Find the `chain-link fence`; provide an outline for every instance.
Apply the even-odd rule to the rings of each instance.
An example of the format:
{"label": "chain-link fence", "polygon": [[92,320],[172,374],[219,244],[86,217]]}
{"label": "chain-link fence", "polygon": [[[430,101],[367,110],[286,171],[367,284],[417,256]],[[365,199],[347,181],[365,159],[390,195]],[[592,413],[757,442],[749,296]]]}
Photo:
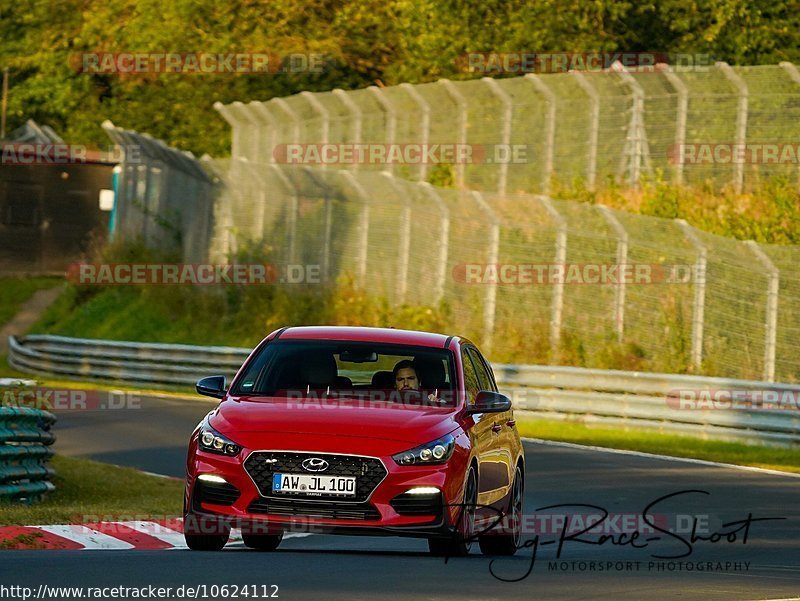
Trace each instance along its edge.
{"label": "chain-link fence", "polygon": [[434,83],[320,93],[304,93],[283,99],[216,106],[233,127],[233,158],[283,163],[285,144],[459,144],[477,148],[503,146],[524,148],[524,159],[509,163],[489,162],[480,158],[450,166],[351,164],[351,169],[388,169],[402,178],[437,183],[443,177],[455,187],[497,193],[549,193],[554,180],[571,185],[578,179],[590,188],[609,177],[635,184],[643,177],[660,177],[676,183],[713,183],[718,187],[731,184],[737,191],[766,177],[781,174],[800,181],[797,147],[800,136],[800,71],[793,65],[731,67],[723,62],[710,67],[626,69],[618,63],[611,70],[535,75],[498,79],[487,78],[454,82],[443,80]]}
{"label": "chain-link fence", "polygon": [[115,179],[115,201],[112,220],[112,236],[116,239],[140,239],[146,244],[163,250],[179,252],[187,261],[196,262],[207,260],[214,223],[214,204],[215,194],[213,177],[205,171],[191,153],[183,153],[147,135],[119,128],[107,120],[102,126],[111,140],[126,152]]}
{"label": "chain-link fence", "polygon": [[[528,361],[607,367],[616,353],[626,353],[654,370],[793,382],[800,380],[800,355],[794,351],[794,336],[800,333],[800,248],[737,241],[699,231],[681,221],[646,217],[583,203],[551,200],[546,194],[553,180],[581,178],[590,186],[609,176],[633,182],[659,169],[676,182],[712,181],[741,187],[755,178],[781,173],[798,178],[798,163],[727,161],[716,147],[750,145],[771,144],[781,152],[800,136],[800,78],[792,65],[733,68],[720,64],[704,72],[671,72],[664,66],[653,72],[574,73],[339,91],[216,107],[233,127],[232,159],[204,163],[223,183],[213,213],[213,237],[209,217],[182,224],[181,231],[192,243],[186,251],[186,261],[209,250],[211,261],[225,261],[250,244],[270,247],[274,259],[289,264],[320,265],[324,282],[348,273],[362,287],[397,304],[446,305],[459,332],[482,343],[493,358],[503,349],[524,349]],[[428,145],[453,143],[483,148],[523,145],[530,151],[524,162],[457,162],[450,164],[341,161],[348,164],[288,163],[286,145]],[[142,210],[119,217],[133,236],[144,231]],[[140,177],[127,196],[141,204],[155,184]],[[166,203],[144,205],[159,216],[170,210]],[[705,147],[714,161],[699,161]]]}
{"label": "chain-link fence", "polygon": [[536,347],[532,354],[544,361],[562,361],[566,352],[587,366],[604,365],[609,346],[619,343],[633,345],[665,371],[693,371],[710,375],[796,382],[800,376],[800,358],[794,348],[794,337],[800,330],[800,248],[737,241],[695,230],[682,221],[641,216],[583,203],[551,200],[544,195],[501,195],[445,189],[379,172],[256,164],[241,159],[216,163],[219,170],[228,172],[213,255],[220,261],[250,243],[267,244],[276,260],[290,264],[321,265],[322,281],[332,282],[344,273],[353,277],[358,285],[397,304],[434,305],[444,301],[461,333],[482,342],[491,354],[506,345]]}

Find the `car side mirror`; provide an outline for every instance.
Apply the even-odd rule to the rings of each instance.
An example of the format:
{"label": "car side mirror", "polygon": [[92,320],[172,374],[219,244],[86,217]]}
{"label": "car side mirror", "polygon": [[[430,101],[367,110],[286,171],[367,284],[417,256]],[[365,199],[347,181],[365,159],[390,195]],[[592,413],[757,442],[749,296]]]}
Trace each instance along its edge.
{"label": "car side mirror", "polygon": [[501,413],[511,410],[512,406],[511,400],[506,395],[491,391],[480,391],[477,396],[474,404],[467,408],[468,415],[483,413]]}
{"label": "car side mirror", "polygon": [[196,390],[199,394],[215,398],[222,399],[226,393],[226,376],[211,376],[200,379],[196,384]]}

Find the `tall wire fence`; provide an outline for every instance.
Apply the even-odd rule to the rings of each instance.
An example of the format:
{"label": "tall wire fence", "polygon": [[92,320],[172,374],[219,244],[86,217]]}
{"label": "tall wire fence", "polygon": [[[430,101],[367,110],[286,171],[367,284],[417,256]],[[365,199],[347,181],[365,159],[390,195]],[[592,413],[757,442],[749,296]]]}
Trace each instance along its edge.
{"label": "tall wire fence", "polygon": [[352,171],[252,163],[242,159],[215,163],[225,179],[212,255],[222,262],[249,244],[269,245],[273,258],[286,264],[319,265],[323,282],[333,282],[342,275],[352,276],[357,285],[396,304],[427,305],[447,304],[461,333],[482,342],[490,354],[506,345],[531,345],[542,361],[562,361],[566,352],[578,353],[581,362],[589,366],[602,365],[610,343],[633,344],[664,371],[692,371],[709,375],[794,382],[800,378],[800,360],[794,341],[800,329],[800,248],[757,244],[704,233],[679,220],[647,217],[578,202],[552,200],[545,195],[502,195],[440,188],[377,171]]}
{"label": "tall wire fence", "polygon": [[[203,163],[221,182],[213,211],[213,235],[199,224],[183,224],[186,234],[205,241],[210,260],[225,261],[249,244],[268,245],[275,260],[290,264],[319,264],[323,281],[333,282],[346,273],[360,286],[398,305],[446,305],[461,333],[483,343],[491,357],[503,348],[526,348],[537,361],[603,366],[612,347],[640,354],[660,371],[692,371],[709,375],[794,382],[800,380],[800,357],[793,342],[800,331],[800,248],[730,240],[700,231],[683,222],[636,215],[584,203],[552,200],[547,194],[553,181],[580,178],[590,186],[609,176],[633,182],[660,169],[677,183],[708,181],[740,188],[760,177],[779,174],[798,178],[798,164],[675,162],[675,145],[760,144],[787,145],[800,138],[800,78],[793,65],[733,68],[719,64],[704,73],[668,71],[637,73],[617,69],[601,74],[560,74],[328,92],[216,107],[233,128],[232,158]],[[302,165],[281,160],[287,144],[349,144],[411,144],[526,145],[533,159],[519,163],[391,164]],[[135,206],[128,215],[128,236],[136,234]],[[451,177],[450,188],[430,184]]]}
{"label": "tall wire fence", "polygon": [[[479,160],[448,166],[454,187],[492,193],[549,193],[554,181],[573,183],[578,179],[591,189],[609,177],[636,185],[642,177],[658,177],[681,184],[710,182],[717,187],[732,185],[737,191],[768,176],[783,175],[800,182],[797,144],[800,139],[800,72],[792,63],[778,65],[733,67],[721,62],[705,68],[673,69],[665,65],[635,70],[620,66],[603,71],[548,74],[497,79],[487,78],[465,81],[442,80],[432,83],[318,93],[307,92],[264,102],[237,103],[216,106],[233,128],[232,158],[274,162],[284,162],[281,148],[291,144],[385,143],[390,144],[448,144],[525,147],[525,160],[500,165]],[[402,165],[351,164],[351,170],[387,169],[405,179],[435,182],[436,170],[428,164]]]}

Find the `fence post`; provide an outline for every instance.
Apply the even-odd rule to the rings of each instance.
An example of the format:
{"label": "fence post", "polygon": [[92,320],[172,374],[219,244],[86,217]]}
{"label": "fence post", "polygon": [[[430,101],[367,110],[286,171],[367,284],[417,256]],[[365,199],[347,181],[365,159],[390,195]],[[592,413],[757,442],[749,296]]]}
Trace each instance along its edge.
{"label": "fence post", "polygon": [[299,117],[296,113],[283,98],[273,98],[267,102],[273,103],[283,111],[288,116],[292,123],[292,137],[291,142],[296,144],[300,142],[300,121]]}
{"label": "fence post", "polygon": [[[627,263],[628,245],[629,240],[627,232],[622,225],[609,208],[603,205],[596,205],[597,209],[617,234],[617,255],[616,260],[621,273]],[[626,281],[626,277],[620,277],[618,283],[615,287],[614,312],[614,320],[616,333],[619,341],[622,342],[624,333],[624,319],[625,303]]]}
{"label": "fence post", "polygon": [[398,258],[398,271],[399,275],[398,288],[398,296],[400,305],[405,302],[408,285],[408,275],[410,259],[411,217],[411,209],[410,200],[400,184],[389,171],[382,171],[381,173],[403,200],[403,207],[401,221],[402,228],[401,231]]}
{"label": "fence post", "polygon": [[587,166],[587,188],[594,189],[596,180],[597,164],[598,137],[599,133],[599,96],[594,86],[588,82],[583,73],[576,71],[571,71],[577,82],[585,93],[589,96],[590,102],[590,123]]}
{"label": "fence post", "polygon": [[299,206],[297,191],[294,185],[279,166],[275,164],[268,165],[274,172],[290,196],[290,209],[288,215],[288,227],[287,246],[288,264],[296,264],[296,236]]}
{"label": "fence post", "polygon": [[242,150],[244,150],[239,158],[243,158],[251,162],[255,162],[258,156],[260,131],[262,124],[259,119],[253,115],[248,106],[238,101],[234,101],[230,106],[234,112],[242,117],[241,126],[251,128],[255,131],[251,141],[250,147]]}
{"label": "fence post", "polygon": [[[270,137],[269,135],[270,143],[265,147],[261,147],[259,151],[259,156],[254,158],[270,163],[275,163],[274,149],[277,144],[277,134],[279,130],[279,123],[277,119],[267,107],[265,103],[257,101],[251,101],[248,105],[252,110],[260,115],[269,125]],[[266,142],[266,135],[261,139]]]}
{"label": "fence post", "polygon": [[[497,266],[498,261],[500,228],[499,221],[494,211],[484,199],[481,193],[477,191],[472,191],[471,195],[481,208],[486,214],[491,226],[488,248],[488,264]],[[487,284],[486,299],[484,309],[484,318],[485,340],[484,345],[487,352],[491,351],[493,340],[495,322],[496,308],[497,284]]]}
{"label": "fence post", "polygon": [[[507,92],[501,88],[495,79],[489,77],[485,77],[481,80],[489,87],[492,92],[500,101],[504,106],[504,113],[502,121],[501,134],[501,144],[510,150],[511,130],[511,125],[513,113],[513,101]],[[500,162],[499,168],[498,185],[497,193],[501,196],[505,195],[507,187],[508,165],[508,161]]]}
{"label": "fence post", "polygon": [[657,66],[661,71],[678,94],[678,102],[676,119],[675,142],[675,150],[671,155],[677,159],[674,168],[675,185],[683,185],[684,166],[683,162],[688,110],[688,89],[681,79],[672,71],[669,65],[665,64],[658,64]]}
{"label": "fence post", "polygon": [[[559,214],[549,198],[538,194],[537,197],[557,226],[555,264],[566,268],[567,236],[567,224],[563,217]],[[564,278],[555,284],[551,311],[550,336],[551,348],[554,356],[560,345],[564,296]]]}
{"label": "fence post", "polygon": [[[376,86],[370,86],[368,89],[376,98],[383,109],[386,116],[386,133],[385,137],[386,143],[390,147],[395,144],[397,115],[394,106],[386,97],[382,89]],[[393,174],[394,170],[394,164],[387,161],[386,170]]]}
{"label": "fence post", "polygon": [[[315,96],[312,92],[306,91],[301,92],[301,96],[307,100],[310,105],[319,115],[321,119],[320,138],[319,142],[324,145],[328,143],[329,139],[329,123],[330,121],[329,112]],[[320,165],[321,169],[326,169],[328,167],[324,161]]]}
{"label": "fence post", "polygon": [[615,61],[610,69],[617,72],[630,89],[633,97],[633,103],[626,144],[621,158],[620,169],[620,176],[625,170],[626,156],[630,159],[628,167],[628,181],[630,186],[638,186],[641,175],[643,163],[648,173],[652,174],[652,168],[650,161],[649,150],[644,122],[645,109],[644,105],[645,93],[640,85],[621,62]]}
{"label": "fence post", "polygon": [[[467,143],[468,104],[466,98],[460,93],[455,85],[449,79],[441,79],[436,82],[442,85],[450,97],[458,105],[458,118],[459,122],[458,129],[458,144],[464,147]],[[465,170],[466,166],[464,162],[459,161],[456,165],[456,182],[459,189],[465,188]]]}
{"label": "fence post", "polygon": [[767,302],[765,332],[764,382],[775,382],[775,367],[777,332],[777,318],[779,294],[779,280],[780,272],[774,264],[754,240],[749,240],[745,242],[751,250],[769,273],[768,282]]}
{"label": "fence post", "polygon": [[695,266],[695,274],[693,307],[692,330],[691,357],[692,364],[695,370],[699,370],[702,364],[704,327],[705,296],[707,280],[707,249],[697,236],[693,228],[684,219],[675,219],[677,223],[698,254]]}
{"label": "fence post", "polygon": [[[748,98],[749,94],[747,85],[741,77],[725,62],[718,62],[714,65],[720,69],[728,80],[738,89],[739,95],[737,108],[736,131],[736,144],[738,148],[744,148],[746,141],[746,135],[748,115]],[[734,185],[736,193],[741,193],[743,187],[744,165],[744,161],[732,161],[734,166]]]}
{"label": "fence post", "polygon": [[[780,67],[784,69],[787,73],[794,83],[800,85],[800,72],[794,64],[788,61],[780,62]],[[797,188],[800,192],[800,161],[798,164],[798,181]]]}
{"label": "fence post", "polygon": [[359,243],[358,270],[357,275],[360,287],[364,287],[366,283],[366,276],[368,252],[369,226],[369,198],[361,185],[349,171],[339,171],[338,173],[353,187],[362,202],[362,208],[359,228],[360,230]]}
{"label": "fence post", "polygon": [[232,131],[231,159],[235,161],[242,157],[240,121],[232,112],[230,106],[227,106],[218,101],[213,104],[215,110],[226,120],[231,127]]}
{"label": "fence post", "polygon": [[[333,89],[333,93],[350,112],[352,121],[352,137],[351,142],[355,144],[361,143],[363,114],[360,108],[349,96],[343,89]],[[354,161],[351,167],[352,171],[357,171],[359,167],[358,161]]]}
{"label": "fence post", "polygon": [[556,97],[552,90],[548,87],[540,77],[532,73],[528,73],[524,77],[532,83],[537,90],[547,99],[548,109],[546,125],[545,144],[544,178],[542,194],[550,195],[551,182],[554,166],[554,152],[557,109]]}
{"label": "fence post", "polygon": [[449,249],[449,239],[450,223],[449,210],[436,189],[432,185],[427,182],[421,182],[422,187],[428,195],[438,206],[442,215],[442,230],[439,240],[439,255],[437,264],[438,270],[435,292],[434,296],[436,304],[440,303],[444,296],[447,273],[447,269]]}
{"label": "fence post", "polygon": [[[409,94],[410,97],[415,101],[422,113],[422,119],[420,128],[422,133],[420,142],[424,148],[428,146],[430,134],[430,116],[431,110],[429,104],[416,89],[414,86],[408,83],[401,83],[400,87]],[[424,159],[420,164],[419,177],[419,181],[425,181],[427,177],[427,163]]]}

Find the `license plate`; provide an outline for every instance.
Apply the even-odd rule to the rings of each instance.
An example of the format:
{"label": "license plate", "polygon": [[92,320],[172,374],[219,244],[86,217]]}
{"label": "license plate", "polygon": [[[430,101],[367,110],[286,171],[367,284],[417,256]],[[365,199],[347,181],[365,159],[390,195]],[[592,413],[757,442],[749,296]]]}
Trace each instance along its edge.
{"label": "license plate", "polygon": [[313,496],[325,495],[348,496],[355,496],[356,482],[356,477],[319,476],[299,474],[286,474],[274,473],[273,478],[273,493],[298,493]]}

